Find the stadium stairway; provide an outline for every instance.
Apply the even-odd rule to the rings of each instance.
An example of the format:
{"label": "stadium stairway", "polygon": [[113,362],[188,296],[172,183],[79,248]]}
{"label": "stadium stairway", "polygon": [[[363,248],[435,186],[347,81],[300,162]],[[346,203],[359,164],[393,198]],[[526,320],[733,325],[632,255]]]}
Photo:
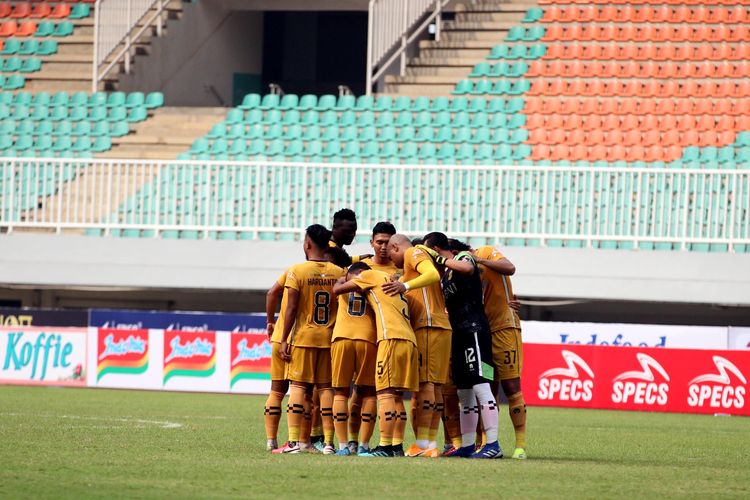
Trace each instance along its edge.
{"label": "stadium stairway", "polygon": [[537,6],[537,2],[533,0],[512,0],[506,3],[489,0],[481,0],[457,5],[455,19],[443,22],[440,41],[419,41],[419,56],[408,61],[405,76],[386,75],[384,93],[392,95],[423,96],[443,96],[451,94],[458,82],[469,74],[477,63],[482,62],[493,47],[506,40],[512,28],[517,27],[527,21],[526,14],[528,10]]}
{"label": "stadium stairway", "polygon": [[[61,6],[70,6],[70,12],[67,16],[58,18],[44,17],[40,18],[32,17],[31,13],[48,2],[29,4],[23,1],[7,8],[19,10],[19,6],[28,4],[30,11],[28,18],[11,18],[0,9],[0,57],[8,58],[15,56],[38,59],[40,64],[37,70],[20,73],[21,78],[14,76],[14,86],[5,86],[5,90],[21,90],[34,93],[63,91],[72,92],[91,90],[91,82],[95,4],[91,3],[85,4],[72,2],[52,4],[53,11]],[[155,36],[154,30],[147,30],[136,44],[135,55],[147,55],[151,39]],[[118,76],[122,66],[110,73],[101,85],[100,90],[117,90]],[[174,0],[167,5],[167,18],[172,19],[179,18],[182,11],[182,0]],[[31,26],[25,31],[21,30],[21,26]],[[8,30],[4,36],[3,30],[7,24]],[[9,73],[3,72],[6,81]],[[35,50],[31,44],[40,46]]]}
{"label": "stadium stairway", "polygon": [[208,133],[213,126],[226,118],[227,108],[199,107],[164,107],[156,109],[154,113],[149,119],[134,125],[131,130],[131,134],[121,137],[113,138],[111,150],[95,155],[98,158],[139,159],[173,159],[188,149],[195,139]]}

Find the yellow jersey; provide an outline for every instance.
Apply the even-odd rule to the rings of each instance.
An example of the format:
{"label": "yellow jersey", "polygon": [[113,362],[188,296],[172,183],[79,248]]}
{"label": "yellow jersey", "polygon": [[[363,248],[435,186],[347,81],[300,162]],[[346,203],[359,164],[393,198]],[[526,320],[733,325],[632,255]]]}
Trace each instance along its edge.
{"label": "yellow jersey", "polygon": [[333,298],[332,289],[337,280],[345,274],[345,270],[327,261],[309,261],[292,266],[288,271],[285,282],[285,288],[298,290],[299,294],[297,316],[288,340],[291,345],[302,347],[329,348],[335,319],[337,312],[337,303]]}
{"label": "yellow jersey", "polygon": [[374,270],[365,270],[352,280],[356,284],[365,292],[369,303],[374,312],[377,332],[377,341],[392,339],[398,339],[407,340],[416,345],[416,338],[410,323],[409,316],[408,304],[403,294],[388,296],[382,289],[382,285],[391,281],[390,276],[386,273]]}
{"label": "yellow jersey", "polygon": [[[411,319],[411,324],[414,330],[425,327],[438,328],[450,330],[451,328],[445,305],[444,297],[439,281],[429,286],[406,291],[409,302],[409,308]],[[404,254],[404,273],[401,281],[407,282],[419,276],[417,266],[422,262],[428,262],[433,265],[432,259],[427,253],[420,249],[413,247],[406,250]]]}
{"label": "yellow jersey", "polygon": [[390,277],[400,277],[400,271],[392,261],[385,265],[377,264],[373,258],[367,258],[361,261],[366,263],[371,269],[387,273]]}
{"label": "yellow jersey", "polygon": [[[480,265],[481,277],[483,288],[485,311],[492,331],[497,331],[504,328],[511,327],[520,328],[520,319],[514,310],[509,306],[509,302],[513,297],[513,291],[510,277],[497,272]],[[505,258],[503,254],[492,246],[484,246],[476,250],[475,254],[477,258],[487,260],[498,261]]]}
{"label": "yellow jersey", "polygon": [[[274,327],[274,330],[271,337],[271,342],[281,343],[283,334],[284,322],[283,318],[285,310],[287,306],[287,295],[285,287],[283,290],[280,311]],[[288,269],[275,281],[279,286],[284,287],[285,285]]]}
{"label": "yellow jersey", "polygon": [[367,299],[361,294],[357,292],[350,292],[350,293],[339,295],[338,299],[337,311],[332,339],[334,341],[340,338],[365,341],[376,344],[376,334],[375,317],[372,309],[367,303]]}

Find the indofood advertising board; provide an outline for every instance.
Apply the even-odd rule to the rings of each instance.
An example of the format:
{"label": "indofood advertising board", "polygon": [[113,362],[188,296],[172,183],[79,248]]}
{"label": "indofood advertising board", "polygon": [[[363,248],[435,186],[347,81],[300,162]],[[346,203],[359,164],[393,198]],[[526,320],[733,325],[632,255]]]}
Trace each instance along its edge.
{"label": "indofood advertising board", "polygon": [[211,392],[266,393],[270,387],[271,346],[265,333],[257,332],[227,332],[144,329],[119,330],[104,328],[91,328],[89,336],[89,366],[93,367],[88,379],[88,386],[119,388]]}

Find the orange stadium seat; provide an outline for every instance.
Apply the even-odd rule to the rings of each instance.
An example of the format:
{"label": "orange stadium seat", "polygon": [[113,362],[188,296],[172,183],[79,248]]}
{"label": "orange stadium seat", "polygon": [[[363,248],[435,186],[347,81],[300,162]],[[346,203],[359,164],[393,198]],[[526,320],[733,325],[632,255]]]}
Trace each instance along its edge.
{"label": "orange stadium seat", "polygon": [[12,11],[12,7],[10,3],[8,2],[0,2],[0,18],[7,18],[10,14]]}
{"label": "orange stadium seat", "polygon": [[15,35],[17,31],[18,27],[17,23],[14,21],[7,21],[0,24],[0,37],[10,37]]}
{"label": "orange stadium seat", "polygon": [[49,16],[52,10],[49,3],[38,3],[33,6],[32,11],[30,15],[31,18],[37,18],[35,19],[45,18]]}
{"label": "orange stadium seat", "polygon": [[32,11],[30,3],[26,2],[20,3],[14,5],[11,13],[9,17],[15,19],[21,19],[29,17]]}
{"label": "orange stadium seat", "polygon": [[49,16],[52,19],[60,19],[67,18],[71,13],[71,6],[65,3],[59,3],[61,4],[56,4],[54,8]]}
{"label": "orange stadium seat", "polygon": [[31,21],[24,21],[19,24],[14,36],[21,37],[25,37],[32,36],[36,32],[37,26],[35,22]]}

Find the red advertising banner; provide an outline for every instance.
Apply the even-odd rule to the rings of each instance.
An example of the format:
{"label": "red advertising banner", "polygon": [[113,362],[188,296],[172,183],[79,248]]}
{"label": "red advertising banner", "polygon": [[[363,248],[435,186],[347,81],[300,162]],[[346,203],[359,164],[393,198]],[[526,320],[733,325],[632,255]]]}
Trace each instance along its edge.
{"label": "red advertising banner", "polygon": [[163,367],[164,385],[171,378],[176,376],[185,377],[209,377],[214,374],[216,367],[216,332],[209,332],[164,331],[164,349],[163,354],[164,369]]}
{"label": "red advertising banner", "polygon": [[252,333],[248,332],[233,332],[231,336],[230,357],[230,386],[232,387],[239,381],[245,379],[255,379],[270,380],[270,371],[272,352],[272,347],[265,332]]}
{"label": "red advertising banner", "polygon": [[748,378],[750,374],[750,351],[701,350],[542,344],[524,344],[525,363],[523,377],[524,399],[530,405],[695,413],[750,415],[750,407],[747,403]]}
{"label": "red advertising banner", "polygon": [[144,373],[149,367],[149,335],[148,330],[127,330],[99,329],[97,337],[97,381],[108,374],[124,374],[135,375]]}

